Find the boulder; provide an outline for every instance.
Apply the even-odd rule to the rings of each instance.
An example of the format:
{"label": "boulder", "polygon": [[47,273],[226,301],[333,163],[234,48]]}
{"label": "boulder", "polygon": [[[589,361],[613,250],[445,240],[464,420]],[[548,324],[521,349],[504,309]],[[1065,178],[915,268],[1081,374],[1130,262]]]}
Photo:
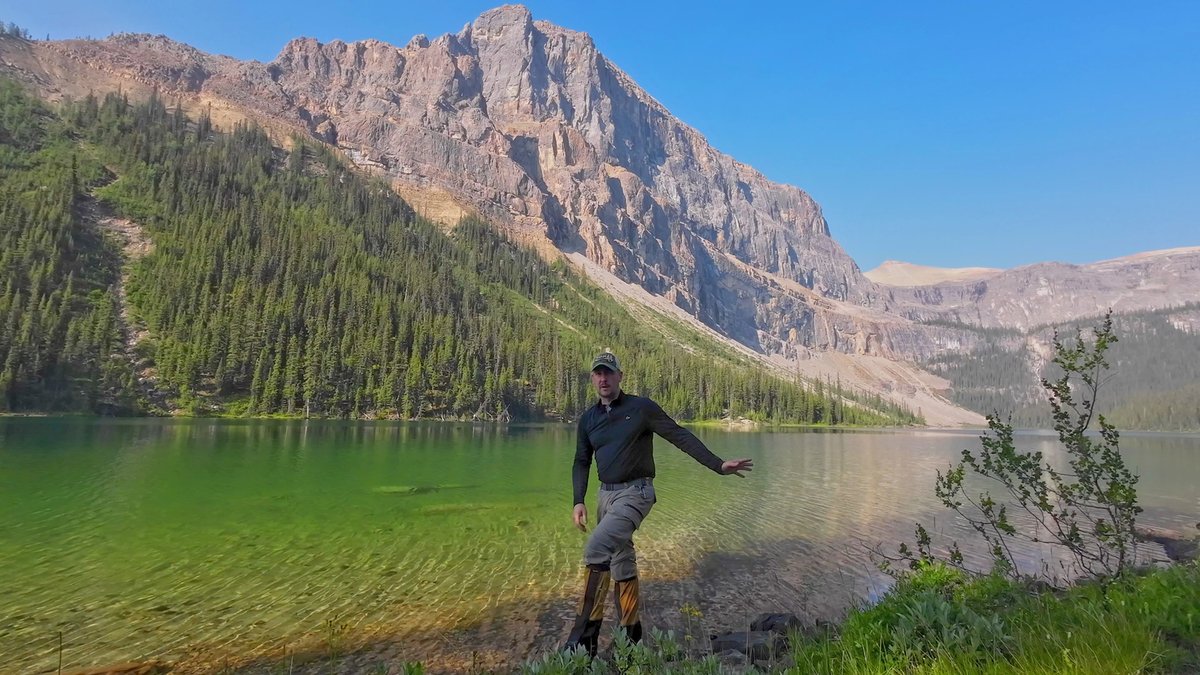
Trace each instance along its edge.
{"label": "boulder", "polygon": [[[1195,535],[1164,528],[1138,525],[1135,529],[1135,535],[1138,540],[1157,543],[1163,547],[1165,553],[1170,560],[1177,562],[1195,561],[1200,554],[1200,539]],[[1196,524],[1199,529],[1200,524]]]}
{"label": "boulder", "polygon": [[768,631],[782,634],[786,634],[790,631],[801,627],[802,623],[796,615],[791,613],[763,613],[750,624],[750,631]]}

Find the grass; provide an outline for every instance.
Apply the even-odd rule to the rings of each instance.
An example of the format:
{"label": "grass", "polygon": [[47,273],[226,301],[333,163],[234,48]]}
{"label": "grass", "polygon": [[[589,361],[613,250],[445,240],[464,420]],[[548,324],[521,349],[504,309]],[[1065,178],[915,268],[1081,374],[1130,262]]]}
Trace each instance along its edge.
{"label": "grass", "polygon": [[1191,564],[1151,571],[1106,585],[1091,582],[1065,591],[1039,590],[994,577],[972,579],[940,565],[921,571],[904,581],[875,606],[852,611],[838,630],[817,637],[801,638],[793,644],[794,672],[847,673],[1082,673],[1185,672],[1200,669],[1200,566]]}

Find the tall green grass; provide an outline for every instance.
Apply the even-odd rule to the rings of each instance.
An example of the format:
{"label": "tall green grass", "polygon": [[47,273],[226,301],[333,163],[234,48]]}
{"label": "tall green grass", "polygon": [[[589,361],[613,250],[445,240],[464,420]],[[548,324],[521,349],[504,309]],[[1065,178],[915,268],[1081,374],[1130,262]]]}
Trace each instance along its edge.
{"label": "tall green grass", "polygon": [[819,636],[798,636],[793,645],[794,673],[1087,673],[1186,672],[1200,670],[1200,570],[1195,563],[1148,572],[1109,584],[1087,583],[1061,592],[1015,583],[994,576],[972,579],[941,565],[928,566],[902,582],[877,605],[852,611],[838,629]]}

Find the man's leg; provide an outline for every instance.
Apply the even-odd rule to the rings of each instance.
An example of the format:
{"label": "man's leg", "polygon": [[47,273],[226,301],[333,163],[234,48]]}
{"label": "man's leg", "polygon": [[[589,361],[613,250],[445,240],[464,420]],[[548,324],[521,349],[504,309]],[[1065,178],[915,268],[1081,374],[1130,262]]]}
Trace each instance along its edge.
{"label": "man's leg", "polygon": [[[567,641],[566,648],[571,649],[580,646],[587,648],[590,654],[595,655],[604,612],[604,604],[614,562],[624,563],[625,559],[616,557],[617,553],[626,549],[632,554],[632,536],[649,509],[645,504],[637,503],[632,498],[640,493],[636,487],[620,491],[601,491],[597,524],[588,540],[585,550],[584,561],[587,566],[585,575],[584,594],[578,607],[575,625]],[[619,568],[624,572],[627,568],[623,566]]]}
{"label": "man's leg", "polygon": [[598,648],[598,641],[603,619],[605,598],[610,582],[610,570],[604,567],[589,565],[585,568],[584,591],[577,609],[576,621],[565,645],[565,649],[574,649],[583,646],[591,656],[595,656]]}
{"label": "man's leg", "polygon": [[[613,581],[614,604],[619,625],[631,641],[640,642],[642,635],[642,625],[640,619],[640,596],[636,552],[631,538],[628,543],[621,547],[614,553],[611,564],[611,574]],[[640,513],[647,515],[654,502],[653,488],[639,489],[625,497],[630,501],[630,505]]]}
{"label": "man's leg", "polygon": [[614,598],[619,624],[629,639],[634,642],[640,642],[642,635],[642,625],[640,619],[640,591],[638,577],[635,575],[623,580],[616,581],[614,587]]}

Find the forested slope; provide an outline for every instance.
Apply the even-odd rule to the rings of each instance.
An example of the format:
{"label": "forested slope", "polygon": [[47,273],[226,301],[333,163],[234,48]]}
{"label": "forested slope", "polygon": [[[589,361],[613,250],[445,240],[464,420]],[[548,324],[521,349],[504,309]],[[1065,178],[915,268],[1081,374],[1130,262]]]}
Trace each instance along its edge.
{"label": "forested slope", "polygon": [[[1200,336],[1192,327],[1200,322],[1188,319],[1200,314],[1200,308],[1184,307],[1114,316],[1114,329],[1119,341],[1109,350],[1110,369],[1099,396],[1098,409],[1118,428],[1176,431],[1200,429]],[[1041,327],[1027,334],[997,329],[981,330],[985,346],[970,353],[943,355],[923,365],[954,383],[952,399],[963,406],[986,414],[997,410],[1020,426],[1049,428],[1051,422],[1038,377],[1056,377],[1056,373],[1048,371],[1044,355],[1055,330],[1065,339],[1072,339],[1079,328],[1088,336],[1089,327],[1101,324],[1101,316],[1091,321]]]}

